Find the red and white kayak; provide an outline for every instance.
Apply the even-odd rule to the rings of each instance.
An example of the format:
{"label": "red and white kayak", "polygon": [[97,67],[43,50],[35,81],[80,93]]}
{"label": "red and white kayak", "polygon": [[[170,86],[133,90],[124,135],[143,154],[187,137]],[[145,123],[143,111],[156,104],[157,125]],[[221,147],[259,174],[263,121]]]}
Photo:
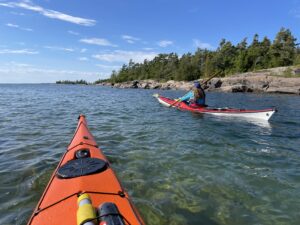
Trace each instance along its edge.
{"label": "red and white kayak", "polygon": [[163,105],[169,107],[171,106],[182,110],[185,110],[197,113],[212,114],[210,115],[221,116],[240,117],[252,119],[256,119],[268,121],[276,111],[276,109],[275,108],[271,108],[259,110],[240,109],[228,108],[222,108],[202,107],[199,106],[195,107],[190,106],[184,102],[176,102],[176,100],[175,100],[161,96],[157,94],[154,94],[156,95],[152,95]]}

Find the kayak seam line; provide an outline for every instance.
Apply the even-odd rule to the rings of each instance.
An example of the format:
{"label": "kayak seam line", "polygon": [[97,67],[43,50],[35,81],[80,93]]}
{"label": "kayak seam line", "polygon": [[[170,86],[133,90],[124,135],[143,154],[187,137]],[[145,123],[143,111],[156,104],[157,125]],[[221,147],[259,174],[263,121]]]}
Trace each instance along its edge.
{"label": "kayak seam line", "polygon": [[[68,149],[69,147],[73,141],[78,131],[81,126],[81,125],[85,126],[85,127],[89,132],[88,126],[86,124],[86,122],[85,124],[82,120],[77,126],[77,127],[73,136],[71,140],[68,145]],[[89,133],[93,136],[90,132]]]}
{"label": "kayak seam line", "polygon": [[[34,217],[40,213],[41,212],[49,208],[62,202],[63,201],[64,201],[74,196],[75,195],[83,194],[86,193],[95,194],[112,195],[117,195],[121,197],[122,197],[119,191],[119,193],[102,192],[86,191],[82,192],[80,192],[74,193],[59,200],[58,201],[51,204],[43,208],[39,209],[34,212]],[[121,192],[122,194],[124,193],[122,192]],[[125,195],[124,197],[126,197]]]}
{"label": "kayak seam line", "polygon": [[68,148],[67,151],[69,151],[81,145],[87,145],[98,148],[98,145],[95,145],[83,142],[80,142],[80,143],[76,145],[71,148]]}

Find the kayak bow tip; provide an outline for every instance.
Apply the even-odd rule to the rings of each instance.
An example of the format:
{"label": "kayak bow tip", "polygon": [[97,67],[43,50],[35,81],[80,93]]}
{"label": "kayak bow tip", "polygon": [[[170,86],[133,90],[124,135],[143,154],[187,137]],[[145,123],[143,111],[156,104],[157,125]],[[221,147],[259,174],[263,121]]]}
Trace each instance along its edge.
{"label": "kayak bow tip", "polygon": [[78,121],[81,117],[85,118],[87,117],[83,114],[80,114],[78,117]]}
{"label": "kayak bow tip", "polygon": [[157,93],[156,93],[152,95],[153,97],[158,98],[161,96]]}

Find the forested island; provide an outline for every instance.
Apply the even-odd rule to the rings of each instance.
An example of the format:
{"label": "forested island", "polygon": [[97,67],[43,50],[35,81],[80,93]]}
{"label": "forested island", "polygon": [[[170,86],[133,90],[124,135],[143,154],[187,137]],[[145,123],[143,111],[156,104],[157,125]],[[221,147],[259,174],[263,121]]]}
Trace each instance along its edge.
{"label": "forested island", "polygon": [[82,79],[81,80],[77,80],[73,81],[69,80],[62,80],[56,81],[56,84],[69,84],[76,85],[74,84],[88,85],[88,82]]}

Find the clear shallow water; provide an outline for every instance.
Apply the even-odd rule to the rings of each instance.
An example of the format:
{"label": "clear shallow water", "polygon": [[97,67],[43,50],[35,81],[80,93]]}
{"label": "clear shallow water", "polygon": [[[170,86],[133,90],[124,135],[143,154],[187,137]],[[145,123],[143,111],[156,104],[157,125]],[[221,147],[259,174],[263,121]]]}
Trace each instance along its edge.
{"label": "clear shallow water", "polygon": [[111,162],[114,169],[131,196],[136,206],[147,224],[204,224],[219,225],[228,224],[232,225],[249,224],[299,224],[300,218],[299,209],[300,201],[300,96],[276,95],[208,93],[208,103],[212,106],[222,106],[248,108],[263,108],[275,105],[280,111],[269,122],[256,124],[238,119],[228,119],[199,115],[163,107],[151,95],[157,92],[169,97],[177,97],[184,93],[180,91],[166,91],[115,89],[91,86],[43,85],[0,85],[0,225],[25,224],[42,193],[51,175],[67,146],[76,128],[78,115],[82,113],[86,115],[90,129],[100,146]]}

